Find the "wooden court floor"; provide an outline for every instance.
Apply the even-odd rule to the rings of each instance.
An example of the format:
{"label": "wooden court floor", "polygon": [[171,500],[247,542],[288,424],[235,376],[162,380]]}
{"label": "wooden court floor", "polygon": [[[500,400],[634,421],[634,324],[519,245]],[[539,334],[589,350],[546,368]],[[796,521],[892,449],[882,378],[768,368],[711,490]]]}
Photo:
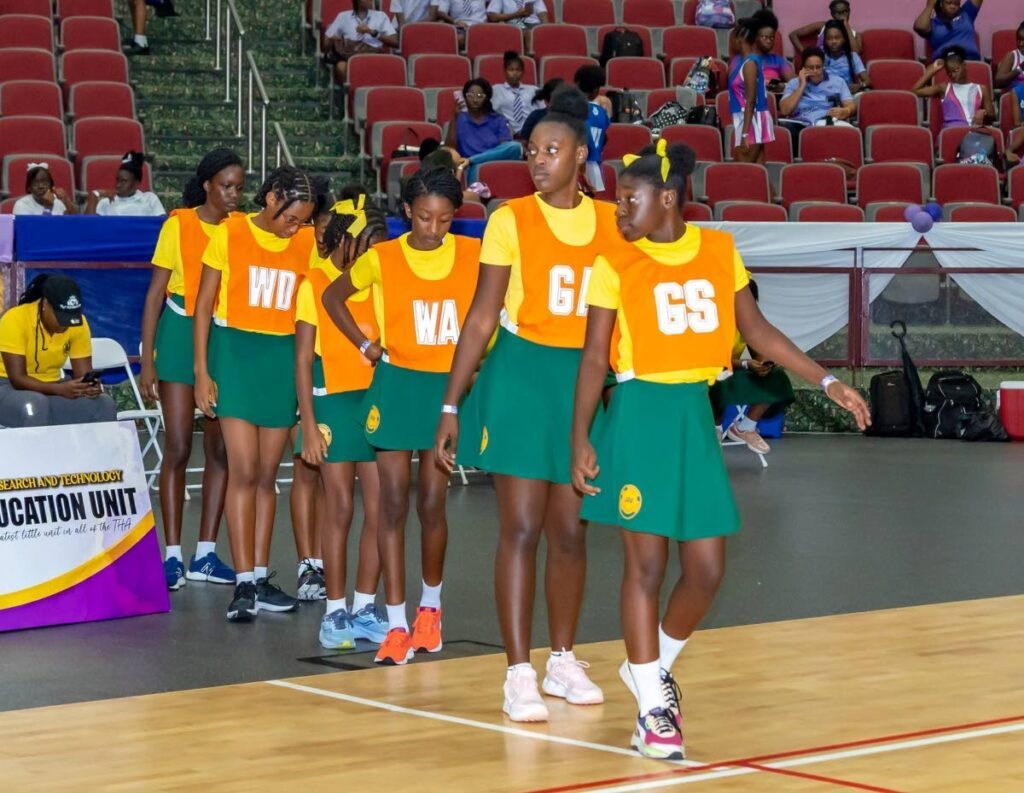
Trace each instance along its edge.
{"label": "wooden court floor", "polygon": [[[710,791],[1023,791],[1024,783],[1024,595],[701,631],[684,651],[676,671],[682,687],[688,761],[675,765],[639,758],[627,748],[635,704],[616,676],[624,650],[618,641],[577,647],[606,693],[605,705],[581,709],[550,699],[551,721],[546,726],[513,725],[500,713],[503,657],[494,655],[347,672],[0,713],[0,791],[96,791],[293,790],[299,793],[358,790],[571,792],[670,789],[690,785]],[[540,669],[545,655],[537,651],[533,660]]]}

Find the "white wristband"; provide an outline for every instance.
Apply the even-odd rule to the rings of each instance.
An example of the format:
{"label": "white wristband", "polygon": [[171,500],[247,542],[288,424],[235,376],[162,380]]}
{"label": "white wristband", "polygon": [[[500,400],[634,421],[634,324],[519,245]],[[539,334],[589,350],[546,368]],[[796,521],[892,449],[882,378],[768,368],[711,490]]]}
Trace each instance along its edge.
{"label": "white wristband", "polygon": [[373,342],[369,339],[365,339],[363,343],[359,346],[359,352],[364,355]]}
{"label": "white wristband", "polygon": [[459,411],[458,406],[449,404],[443,404],[441,410],[442,413],[445,414],[457,415]]}
{"label": "white wristband", "polygon": [[749,367],[749,359],[742,359],[740,365],[742,369],[747,370]]}
{"label": "white wristband", "polygon": [[838,378],[831,374],[827,374],[820,382],[820,386],[827,394],[827,390],[830,385],[836,382],[838,382]]}

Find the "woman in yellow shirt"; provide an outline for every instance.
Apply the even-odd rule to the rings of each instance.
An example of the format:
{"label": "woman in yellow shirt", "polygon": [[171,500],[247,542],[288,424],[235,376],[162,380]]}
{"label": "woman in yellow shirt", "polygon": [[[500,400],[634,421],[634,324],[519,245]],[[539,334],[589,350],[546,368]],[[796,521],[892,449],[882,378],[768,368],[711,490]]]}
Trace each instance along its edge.
{"label": "woman in yellow shirt", "polygon": [[204,252],[214,229],[237,209],[245,184],[245,172],[239,157],[227,148],[211,150],[197,165],[196,173],[183,191],[184,209],[173,211],[162,227],[152,258],[154,267],[143,310],[140,386],[144,398],[160,402],[165,430],[160,476],[160,502],[166,543],[165,576],[169,590],[178,590],[188,580],[234,585],[234,571],[217,556],[215,549],[222,514],[227,480],[227,463],[219,422],[208,417],[203,424],[204,467],[198,544],[185,571],[181,546],[181,534],[186,470],[191,453],[195,418],[192,328]]}
{"label": "woman in yellow shirt", "polygon": [[[258,610],[293,611],[298,602],[269,581],[268,560],[276,506],[276,476],[297,408],[294,359],[295,295],[299,280],[307,271],[314,238],[310,221],[324,188],[295,167],[283,166],[271,172],[254,198],[262,209],[252,216],[234,215],[215,228],[205,252],[193,324],[195,403],[206,416],[219,418],[228,460],[228,477],[225,508],[237,584],[226,617],[234,622],[255,619]],[[217,325],[211,337],[210,318]]]}
{"label": "woman in yellow shirt", "polygon": [[[632,744],[643,756],[680,760],[684,756],[678,688],[671,674],[672,663],[711,604],[724,574],[726,535],[736,532],[739,520],[716,436],[707,387],[730,362],[736,327],[755,348],[809,381],[819,383],[832,400],[852,413],[862,430],[869,421],[868,407],[858,393],[830,375],[764,319],[750,293],[746,271],[729,234],[685,224],[682,213],[687,181],[696,160],[691,148],[660,143],[626,159],[617,187],[617,225],[628,243],[596,261],[588,295],[587,335],[577,380],[572,432],[572,481],[584,495],[583,518],[620,526],[625,550],[625,569],[621,592],[622,622],[627,655],[619,674],[639,703]],[[671,542],[678,544],[682,570],[659,627],[659,599]],[[591,428],[610,360],[619,382],[606,413]]]}

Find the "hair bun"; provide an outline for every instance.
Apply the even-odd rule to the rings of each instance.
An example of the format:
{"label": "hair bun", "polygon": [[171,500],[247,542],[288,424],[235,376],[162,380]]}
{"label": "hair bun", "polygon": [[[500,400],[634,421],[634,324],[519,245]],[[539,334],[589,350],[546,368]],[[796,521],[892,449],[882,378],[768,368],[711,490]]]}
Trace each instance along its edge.
{"label": "hair bun", "polygon": [[549,113],[560,113],[585,122],[588,118],[589,108],[588,100],[580,90],[572,86],[564,86],[559,88],[553,93],[548,109]]}

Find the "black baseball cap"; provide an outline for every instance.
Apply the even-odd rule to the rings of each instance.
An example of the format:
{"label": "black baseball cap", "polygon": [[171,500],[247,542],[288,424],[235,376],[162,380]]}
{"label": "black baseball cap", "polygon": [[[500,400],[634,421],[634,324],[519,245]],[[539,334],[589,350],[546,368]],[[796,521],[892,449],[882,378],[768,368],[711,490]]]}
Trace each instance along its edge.
{"label": "black baseball cap", "polygon": [[58,323],[63,327],[74,327],[83,325],[81,292],[77,283],[71,278],[60,275],[51,275],[46,279],[42,290],[43,296],[54,310]]}

